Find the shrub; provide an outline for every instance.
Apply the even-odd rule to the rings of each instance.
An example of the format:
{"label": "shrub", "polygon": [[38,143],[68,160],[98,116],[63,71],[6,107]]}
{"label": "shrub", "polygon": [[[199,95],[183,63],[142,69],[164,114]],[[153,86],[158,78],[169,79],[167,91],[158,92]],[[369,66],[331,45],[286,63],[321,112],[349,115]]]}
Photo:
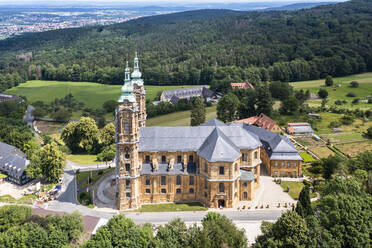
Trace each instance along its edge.
{"label": "shrub", "polygon": [[354,118],[352,116],[348,115],[345,115],[340,118],[341,123],[345,125],[349,125],[353,123],[354,122]]}
{"label": "shrub", "polygon": [[358,104],[359,102],[359,98],[355,98],[352,102],[352,104]]}
{"label": "shrub", "polygon": [[318,96],[323,99],[327,98],[328,96],[328,91],[324,89],[320,89],[318,92]]}
{"label": "shrub", "polygon": [[330,128],[336,128],[341,126],[342,124],[338,121],[332,121],[329,125]]}
{"label": "shrub", "polygon": [[353,81],[350,83],[350,87],[354,88],[358,88],[359,87],[359,83],[357,81]]}
{"label": "shrub", "polygon": [[333,103],[336,105],[341,105],[344,103],[340,100],[337,100]]}
{"label": "shrub", "polygon": [[367,137],[371,139],[372,139],[372,126],[368,128],[366,134]]}
{"label": "shrub", "polygon": [[345,95],[348,97],[356,97],[355,93],[351,92],[350,92]]}

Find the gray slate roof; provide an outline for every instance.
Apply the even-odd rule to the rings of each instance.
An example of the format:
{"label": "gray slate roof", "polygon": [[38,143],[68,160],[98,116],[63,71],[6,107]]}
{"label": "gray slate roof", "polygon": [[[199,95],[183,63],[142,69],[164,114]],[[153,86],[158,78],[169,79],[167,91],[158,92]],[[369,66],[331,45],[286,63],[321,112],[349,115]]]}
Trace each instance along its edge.
{"label": "gray slate roof", "polygon": [[239,148],[234,144],[217,126],[215,128],[199,149],[198,151],[198,155],[211,162],[233,162],[238,159],[241,155]]}
{"label": "gray slate roof", "polygon": [[211,119],[208,121],[200,125],[201,126],[227,126],[226,124],[214,118],[212,119]]}
{"label": "gray slate roof", "polygon": [[[263,145],[262,144],[256,135],[238,126],[228,126],[216,120],[208,121],[208,126],[188,127],[148,127],[140,128],[139,151],[142,152],[167,152],[165,151],[174,152],[195,151],[207,159],[212,159],[214,162],[219,157],[229,161],[233,158],[238,158],[240,155],[240,149],[254,149]],[[221,155],[216,155],[225,149],[230,152],[225,152],[223,156]],[[238,150],[239,155],[236,153]]]}
{"label": "gray slate roof", "polygon": [[23,173],[26,166],[28,166],[29,162],[25,157],[25,154],[15,147],[2,142],[0,142],[0,171],[6,172],[9,176],[17,177],[21,177]]}
{"label": "gray slate roof", "polygon": [[294,128],[295,133],[299,134],[304,133],[312,133],[314,132],[312,128],[310,127],[312,126],[292,126],[293,130]]}
{"label": "gray slate roof", "polygon": [[267,153],[271,160],[302,160],[302,158],[295,147],[288,138],[261,128],[251,125],[243,124],[243,128],[257,135],[261,141]]}
{"label": "gray slate roof", "polygon": [[167,99],[171,99],[172,96],[176,96],[180,98],[188,98],[192,96],[197,96],[195,95],[201,96],[203,91],[203,88],[208,88],[208,85],[200,85],[202,86],[197,86],[182,88],[163,91],[162,95]]}

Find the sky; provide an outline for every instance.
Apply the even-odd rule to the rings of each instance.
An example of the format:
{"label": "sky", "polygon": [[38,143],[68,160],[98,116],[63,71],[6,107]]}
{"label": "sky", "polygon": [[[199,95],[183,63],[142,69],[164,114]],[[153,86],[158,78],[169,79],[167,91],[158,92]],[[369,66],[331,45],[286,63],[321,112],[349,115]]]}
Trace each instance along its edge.
{"label": "sky", "polygon": [[[302,3],[309,2],[338,2],[341,0],[189,0],[185,1],[181,0],[165,0],[147,1],[121,0],[67,0],[62,2],[67,4],[72,3],[76,4],[81,3],[91,3],[89,4],[96,3],[138,3],[152,5],[158,3],[162,3],[166,2],[175,4],[180,3],[210,3],[216,2],[221,3],[235,3],[266,2],[304,2]],[[22,4],[35,3],[39,3],[39,4],[44,2],[50,4],[57,3],[55,4],[61,5],[61,1],[59,0],[14,0],[11,1],[7,0],[0,0],[0,4]]]}

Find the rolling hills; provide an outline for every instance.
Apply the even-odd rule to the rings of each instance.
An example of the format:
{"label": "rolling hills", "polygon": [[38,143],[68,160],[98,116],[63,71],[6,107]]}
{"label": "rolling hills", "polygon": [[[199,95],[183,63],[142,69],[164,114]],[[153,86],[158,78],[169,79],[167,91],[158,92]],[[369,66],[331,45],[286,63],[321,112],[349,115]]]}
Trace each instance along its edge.
{"label": "rolling hills", "polygon": [[[309,9],[292,11],[243,12],[227,10],[202,10],[147,17],[123,23],[108,26],[58,30],[20,36],[0,42],[0,70],[3,74],[16,72],[27,79],[61,80],[66,81],[89,81],[107,84],[120,84],[124,65],[126,59],[132,60],[134,51],[139,51],[146,84],[161,85],[209,84],[216,89],[229,82],[248,79],[254,83],[262,81],[301,81],[322,78],[329,74],[333,76],[343,76],[372,70],[372,2],[367,0],[354,0],[343,3],[319,6]],[[26,52],[32,52],[34,57],[29,61],[18,60],[15,56]]]}

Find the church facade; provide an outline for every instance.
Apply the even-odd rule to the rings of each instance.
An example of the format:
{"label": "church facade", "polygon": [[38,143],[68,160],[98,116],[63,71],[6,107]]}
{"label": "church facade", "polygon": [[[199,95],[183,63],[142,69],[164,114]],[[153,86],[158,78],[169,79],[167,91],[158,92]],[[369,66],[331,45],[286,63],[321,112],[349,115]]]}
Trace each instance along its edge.
{"label": "church facade", "polygon": [[146,127],[146,108],[144,83],[142,79],[137,54],[134,60],[134,69],[131,74],[127,64],[125,71],[125,80],[119,100],[115,118],[116,132],[116,196],[118,209],[122,210],[139,208],[143,204],[175,202],[199,202],[208,207],[213,208],[223,207],[230,208],[234,207],[241,201],[254,200],[254,191],[260,184],[260,172],[263,165],[270,174],[298,176],[301,172],[302,159],[293,145],[284,137],[268,131],[242,123],[234,123],[227,125],[217,120],[213,119],[197,127]]}

